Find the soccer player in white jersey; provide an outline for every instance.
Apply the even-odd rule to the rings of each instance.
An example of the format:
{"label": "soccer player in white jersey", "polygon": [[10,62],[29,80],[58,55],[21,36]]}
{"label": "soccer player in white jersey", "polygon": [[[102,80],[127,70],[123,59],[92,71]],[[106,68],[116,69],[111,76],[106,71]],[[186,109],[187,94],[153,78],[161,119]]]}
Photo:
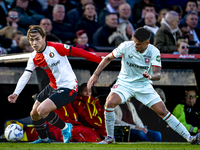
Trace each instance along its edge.
{"label": "soccer player in white jersey", "polygon": [[46,130],[46,121],[62,130],[63,138],[63,143],[69,143],[71,136],[72,124],[63,122],[53,110],[58,109],[67,104],[73,101],[77,94],[78,86],[77,80],[75,75],[68,60],[67,56],[83,57],[91,61],[98,63],[103,59],[84,50],[69,46],[69,45],[58,43],[46,42],[46,32],[41,26],[37,25],[33,25],[28,28],[27,36],[29,41],[34,50],[31,54],[24,72],[20,78],[18,82],[14,92],[8,98],[9,103],[15,103],[19,95],[25,86],[29,79],[33,70],[37,67],[40,67],[45,70],[50,80],[50,82],[38,96],[33,106],[31,113],[30,113],[34,127],[39,135],[39,139],[31,143],[50,143]]}
{"label": "soccer player in white jersey", "polygon": [[200,141],[200,133],[195,136],[191,136],[187,130],[167,109],[165,105],[162,101],[159,96],[153,88],[151,84],[152,80],[160,80],[161,76],[161,62],[160,51],[155,47],[149,43],[150,35],[150,31],[142,27],[136,30],[133,35],[133,41],[127,41],[122,43],[102,60],[88,82],[88,87],[90,90],[92,86],[96,84],[99,76],[102,70],[113,60],[118,57],[122,56],[121,66],[121,70],[119,74],[116,82],[112,88],[106,100],[105,107],[105,121],[106,125],[107,137],[102,141],[98,144],[109,144],[115,142],[114,135],[114,129],[115,117],[114,108],[118,105],[128,100],[129,98],[134,97],[145,105],[153,110],[164,120],[168,123],[170,127],[192,144],[198,144]]}

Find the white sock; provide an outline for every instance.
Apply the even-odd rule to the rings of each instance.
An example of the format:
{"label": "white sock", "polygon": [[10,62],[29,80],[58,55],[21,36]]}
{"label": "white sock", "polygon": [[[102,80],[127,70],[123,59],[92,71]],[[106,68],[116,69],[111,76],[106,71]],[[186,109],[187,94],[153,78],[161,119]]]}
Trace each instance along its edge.
{"label": "white sock", "polygon": [[65,127],[62,129],[60,130],[64,130],[68,128],[68,126],[65,122]]}
{"label": "white sock", "polygon": [[188,137],[190,137],[190,134],[183,124],[179,122],[177,118],[169,112],[163,119],[165,121],[166,121],[171,128],[178,133],[184,138],[188,141]]}
{"label": "white sock", "polygon": [[106,108],[104,113],[105,117],[105,127],[106,125],[107,136],[115,137],[114,136],[114,129],[115,117],[114,108]]}

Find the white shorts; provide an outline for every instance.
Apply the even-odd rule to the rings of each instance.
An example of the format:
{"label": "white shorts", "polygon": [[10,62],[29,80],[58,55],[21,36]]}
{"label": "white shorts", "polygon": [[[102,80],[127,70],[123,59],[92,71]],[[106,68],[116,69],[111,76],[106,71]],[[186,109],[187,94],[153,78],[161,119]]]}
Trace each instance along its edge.
{"label": "white shorts", "polygon": [[133,86],[133,85],[128,86],[124,84],[121,82],[116,82],[111,89],[111,92],[113,92],[119,95],[122,101],[122,103],[125,103],[129,98],[134,97],[139,101],[150,108],[153,105],[161,101],[162,101],[160,97],[154,89],[150,83],[146,84],[139,83]]}

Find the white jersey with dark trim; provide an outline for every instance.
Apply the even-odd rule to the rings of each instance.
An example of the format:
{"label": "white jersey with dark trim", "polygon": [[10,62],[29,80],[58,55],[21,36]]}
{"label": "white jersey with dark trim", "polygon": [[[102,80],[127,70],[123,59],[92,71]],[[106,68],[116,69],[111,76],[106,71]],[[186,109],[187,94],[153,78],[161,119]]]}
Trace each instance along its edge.
{"label": "white jersey with dark trim", "polygon": [[120,74],[119,72],[118,80],[124,82],[128,84],[139,83],[137,82],[144,83],[150,83],[151,81],[143,77],[142,73],[146,72],[145,71],[145,70],[150,74],[152,74],[153,73],[152,66],[160,67],[161,69],[161,62],[160,51],[154,46],[150,44],[148,46],[144,53],[139,53],[141,52],[136,51],[134,41],[126,41],[121,44],[115,49],[114,49],[112,53],[114,57],[118,58],[118,57],[122,56],[121,67]]}

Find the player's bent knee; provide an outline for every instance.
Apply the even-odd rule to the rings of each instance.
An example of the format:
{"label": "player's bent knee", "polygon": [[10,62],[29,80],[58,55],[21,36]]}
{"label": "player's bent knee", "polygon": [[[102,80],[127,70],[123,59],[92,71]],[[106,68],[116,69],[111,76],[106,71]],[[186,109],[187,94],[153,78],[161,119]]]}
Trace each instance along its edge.
{"label": "player's bent knee", "polygon": [[39,120],[40,117],[38,113],[37,112],[37,111],[32,110],[30,113],[30,115],[32,119],[32,120],[36,121],[34,120]]}

